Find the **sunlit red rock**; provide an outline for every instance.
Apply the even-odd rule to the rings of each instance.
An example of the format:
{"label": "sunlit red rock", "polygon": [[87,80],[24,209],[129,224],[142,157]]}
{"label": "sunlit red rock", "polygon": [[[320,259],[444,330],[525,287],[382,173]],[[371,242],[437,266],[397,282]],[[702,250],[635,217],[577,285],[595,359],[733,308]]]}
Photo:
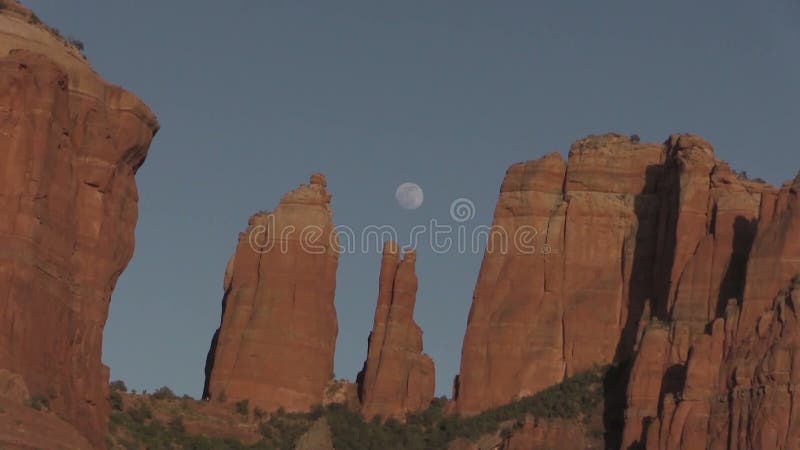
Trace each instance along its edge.
{"label": "sunlit red rock", "polygon": [[376,308],[373,328],[369,338],[368,357],[359,376],[359,387],[362,413],[368,421],[375,417],[403,419],[406,414],[426,409],[434,397],[435,383],[435,370],[433,360],[423,352],[422,331],[413,318],[418,282],[415,270],[416,254],[412,251],[406,252],[401,261],[397,243],[389,240],[384,247],[380,273],[378,300]]}
{"label": "sunlit red rock", "polygon": [[[800,230],[798,190],[800,179],[786,184],[777,192],[770,188],[763,188],[755,234],[746,229],[753,245],[729,284],[722,287],[733,294],[723,307],[719,305],[714,316],[703,321],[704,302],[692,302],[692,292],[678,289],[671,319],[670,356],[666,362],[674,371],[665,373],[661,411],[646,420],[651,423],[645,438],[637,444],[652,450],[708,448],[715,449],[780,449],[797,447],[800,442],[800,420],[794,417],[799,363],[796,306],[800,284],[800,247],[798,241]],[[656,356],[643,348],[637,356],[637,363]],[[634,420],[626,424],[626,435],[634,433],[641,425]],[[736,235],[736,220],[746,219],[744,212],[752,212],[752,206],[740,211],[733,222]],[[698,263],[713,266],[714,260],[705,255]],[[701,245],[693,258],[705,254]],[[632,380],[630,390],[641,384]]]}
{"label": "sunlit red rock", "polygon": [[[473,414],[535,392],[597,364],[629,360],[642,347],[642,319],[645,313],[662,322],[669,332],[655,357],[648,349],[647,362],[638,363],[648,386],[630,386],[630,417],[649,422],[659,402],[659,385],[670,392],[682,389],[691,348],[710,327],[711,322],[724,314],[730,299],[742,299],[745,289],[745,275],[755,270],[748,256],[762,246],[790,255],[782,260],[774,286],[792,270],[793,239],[784,237],[777,242],[755,237],[761,215],[782,216],[775,228],[787,227],[794,210],[789,206],[790,188],[777,191],[764,182],[747,180],[716,159],[711,144],[694,135],[673,135],[662,144],[645,144],[614,133],[580,140],[571,147],[568,164],[556,153],[537,160],[513,165],[505,176],[492,225],[512,237],[523,228],[535,229],[537,252],[524,252],[512,244],[505,253],[490,245],[487,249],[475,291],[462,352],[462,366],[454,388],[458,413]],[[641,423],[627,431],[626,439],[642,440],[646,431]]]}
{"label": "sunlit red rock", "polygon": [[145,159],[151,141],[159,125],[153,113],[134,95],[103,80],[89,65],[79,51],[32,18],[31,12],[15,3],[7,2],[0,14],[0,200],[0,342],[0,367],[21,377],[31,396],[46,396],[53,412],[63,419],[58,429],[70,424],[97,448],[105,448],[109,408],[107,399],[108,369],[101,361],[102,334],[114,285],[133,254],[138,195],[134,175]]}
{"label": "sunlit red rock", "polygon": [[[641,144],[621,135],[611,134],[587,138],[572,145],[568,164],[557,154],[550,154],[538,160],[511,165],[503,182],[492,227],[498,234],[487,249],[475,291],[462,352],[462,365],[456,388],[458,413],[472,414],[506,403],[517,397],[531,394],[600,363],[611,362],[618,354],[627,355],[632,351],[639,319],[647,299],[652,295],[652,259],[655,249],[659,200],[655,188],[665,155],[664,147],[657,144]],[[533,231],[535,248],[521,245],[520,235],[526,230]],[[507,250],[501,246],[503,237],[508,238]]]}
{"label": "sunlit red rock", "polygon": [[308,184],[302,185],[284,196],[274,212],[260,212],[251,217],[246,231],[240,234],[236,252],[229,263],[225,274],[222,322],[214,337],[207,361],[205,395],[214,401],[233,402],[247,399],[252,404],[268,412],[283,408],[287,411],[307,411],[323,403],[325,389],[331,379],[338,326],[334,302],[338,252],[325,176],[315,173]]}

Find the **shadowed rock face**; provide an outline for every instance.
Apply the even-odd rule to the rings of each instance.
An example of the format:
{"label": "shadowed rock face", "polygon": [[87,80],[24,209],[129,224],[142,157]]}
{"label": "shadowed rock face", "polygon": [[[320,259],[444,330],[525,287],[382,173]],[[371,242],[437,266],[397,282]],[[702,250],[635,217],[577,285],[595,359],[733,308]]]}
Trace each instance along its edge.
{"label": "shadowed rock face", "polygon": [[118,277],[133,254],[138,195],[134,175],[144,161],[158,124],[152,112],[135,96],[100,79],[80,53],[40,25],[30,23],[30,11],[10,2],[0,14],[0,214],[0,360],[0,368],[22,377],[30,395],[48,395],[51,408],[99,448],[104,447],[109,408],[107,400],[108,368],[101,363],[102,334],[112,292]]}
{"label": "shadowed rock face", "polygon": [[330,202],[331,196],[327,191],[325,177],[315,173],[309,184],[301,186],[284,196],[274,212],[260,212],[251,217],[246,231],[240,234],[236,253],[229,262],[225,277],[222,322],[213,339],[207,362],[205,396],[215,401],[233,402],[247,398],[252,405],[271,412],[282,407],[287,411],[307,411],[323,402],[324,391],[333,372],[334,351],[338,328],[334,299],[338,258],[338,244],[335,240]]}
{"label": "shadowed rock face", "polygon": [[[692,336],[703,333],[707,324],[724,311],[728,298],[742,296],[743,280],[763,199],[774,195],[775,189],[765,184],[740,179],[723,163],[715,160],[712,146],[694,135],[673,135],[663,144],[644,144],[612,133],[583,139],[572,146],[567,163],[557,154],[511,166],[503,182],[493,224],[508,241],[505,250],[498,235],[487,248],[475,292],[462,352],[462,366],[455,388],[458,413],[473,414],[535,392],[595,365],[629,359],[634,354],[646,312],[661,320],[679,317],[683,324],[669,336],[682,343],[671,352],[654,342],[647,346],[667,355],[658,367],[638,369],[643,374],[669,369],[671,361],[686,361]],[[633,399],[659,399],[658,390],[648,385],[631,393]],[[534,233],[534,240],[520,239],[522,230]],[[642,410],[651,411],[654,405],[641,405]]]}
{"label": "shadowed rock face", "polygon": [[415,271],[415,252],[407,252],[401,262],[396,242],[388,241],[384,247],[380,275],[378,301],[376,309],[373,329],[369,338],[368,357],[359,376],[359,390],[364,418],[370,420],[375,416],[403,419],[407,413],[420,411],[427,408],[434,396],[435,386],[435,370],[433,360],[422,352],[422,331],[413,318],[417,288],[417,279]]}
{"label": "shadowed rock face", "polygon": [[660,396],[642,401],[633,394],[654,382],[632,379],[629,389],[624,448],[671,449],[773,449],[796,448],[800,445],[800,422],[796,392],[800,378],[800,339],[798,332],[797,302],[800,297],[800,176],[777,191],[765,191],[761,202],[757,230],[747,262],[746,276],[741,278],[744,285],[716,316],[706,321],[702,330],[685,315],[674,314],[679,304],[692,297],[682,295],[679,288],[675,308],[670,318],[668,339],[663,343],[668,349],[663,359],[642,345],[633,367],[644,366],[666,368],[658,380]]}

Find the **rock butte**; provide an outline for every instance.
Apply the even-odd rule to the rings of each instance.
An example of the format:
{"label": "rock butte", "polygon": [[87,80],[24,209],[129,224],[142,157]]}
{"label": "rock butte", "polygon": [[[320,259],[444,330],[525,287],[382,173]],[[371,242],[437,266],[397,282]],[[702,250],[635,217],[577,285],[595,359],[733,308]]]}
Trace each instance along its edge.
{"label": "rock butte", "polygon": [[426,409],[433,399],[435,390],[435,370],[433,360],[423,352],[422,331],[413,318],[418,282],[415,270],[416,254],[412,251],[406,252],[401,262],[397,243],[389,240],[384,246],[380,273],[379,290],[373,328],[369,336],[368,355],[363,369],[358,376],[358,382],[362,413],[368,421],[375,417],[403,419],[406,414]]}
{"label": "rock butte", "polygon": [[[504,253],[496,235],[486,252],[475,291],[463,348],[461,372],[455,383],[456,411],[469,416],[543,389],[596,364],[634,360],[630,375],[622,448],[703,448],[707,442],[723,449],[728,441],[744,448],[792,448],[799,434],[789,415],[792,395],[784,380],[793,373],[794,337],[774,317],[788,314],[793,303],[781,292],[800,271],[800,176],[780,189],[736,175],[725,163],[715,160],[713,146],[695,135],[673,135],[663,144],[645,144],[616,133],[582,139],[572,146],[567,164],[557,153],[510,167],[504,180],[493,222],[511,237],[523,226],[536,227],[536,252],[516,246],[512,240]],[[734,395],[753,396],[765,389],[780,392],[772,404],[723,400]],[[762,329],[776,330],[765,344]],[[793,349],[777,351],[769,342]],[[761,355],[750,349],[761,344]],[[769,431],[756,431],[755,423]]]}
{"label": "rock butte", "polygon": [[[251,217],[246,231],[240,234],[236,252],[229,262],[225,275],[222,323],[214,336],[207,362],[204,396],[215,401],[233,402],[247,399],[251,404],[269,412],[282,408],[290,412],[307,411],[323,402],[324,391],[332,377],[335,345],[338,329],[334,300],[338,259],[338,243],[327,238],[335,235],[325,177],[320,174],[313,174],[309,184],[301,186],[284,196],[274,212],[260,212]],[[314,236],[304,235],[301,231],[311,229],[322,231]]]}
{"label": "rock butte", "polygon": [[151,141],[159,126],[154,114],[135,96],[116,86],[110,85],[96,74],[79,51],[32,19],[32,13],[15,2],[7,2],[0,16],[0,211],[0,287],[4,293],[0,300],[0,369],[17,376],[15,395],[46,396],[55,415],[20,411],[16,417],[23,423],[31,413],[40,414],[29,421],[42,425],[36,436],[0,433],[0,442],[48,446],[57,441],[72,448],[84,448],[86,438],[94,448],[104,448],[109,412],[107,397],[109,370],[101,363],[102,332],[106,321],[111,294],[118,277],[132,256],[137,212],[137,191],[134,176],[145,159]]}

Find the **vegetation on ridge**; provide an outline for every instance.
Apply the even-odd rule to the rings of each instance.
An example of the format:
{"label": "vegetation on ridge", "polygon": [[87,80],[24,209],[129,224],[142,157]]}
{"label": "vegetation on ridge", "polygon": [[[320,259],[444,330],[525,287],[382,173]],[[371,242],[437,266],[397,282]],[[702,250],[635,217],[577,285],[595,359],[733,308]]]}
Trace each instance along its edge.
{"label": "vegetation on ridge", "polygon": [[[570,378],[537,394],[522,398],[507,405],[467,418],[445,414],[446,398],[436,399],[426,411],[408,416],[405,424],[393,419],[383,422],[378,418],[366,423],[359,414],[344,405],[336,404],[307,413],[287,413],[282,410],[270,415],[256,408],[251,413],[248,401],[226,406],[234,417],[257,430],[261,440],[248,446],[233,438],[216,438],[188,434],[186,424],[197,418],[198,412],[192,405],[203,403],[189,398],[163,397],[161,401],[154,395],[136,398],[123,408],[112,412],[109,438],[110,448],[139,449],[242,449],[291,450],[298,439],[319,418],[324,417],[331,429],[335,448],[339,450],[404,449],[417,450],[446,448],[448,443],[459,438],[466,438],[474,441],[483,435],[500,433],[507,434],[530,418],[560,418],[586,421],[602,407],[604,396],[604,380],[610,369],[599,367]],[[166,408],[166,401],[172,406]]]}

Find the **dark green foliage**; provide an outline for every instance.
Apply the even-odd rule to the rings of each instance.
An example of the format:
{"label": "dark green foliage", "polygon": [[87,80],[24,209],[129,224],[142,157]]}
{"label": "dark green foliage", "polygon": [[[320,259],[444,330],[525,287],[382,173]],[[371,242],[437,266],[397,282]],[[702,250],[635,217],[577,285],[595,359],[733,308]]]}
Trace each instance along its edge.
{"label": "dark green foliage", "polygon": [[123,380],[116,380],[109,383],[109,386],[112,391],[127,392],[127,387]]}
{"label": "dark green foliage", "polygon": [[185,431],[185,426],[181,417],[175,416],[168,424],[169,428],[173,431],[177,433],[184,433]]}
{"label": "dark green foliage", "polygon": [[331,428],[334,439],[334,445],[337,450],[391,449],[427,450],[446,448],[448,443],[458,438],[466,438],[474,441],[482,435],[500,431],[505,435],[511,431],[502,427],[504,423],[522,424],[528,414],[535,417],[577,419],[585,418],[597,410],[603,400],[603,379],[605,371],[599,368],[568,379],[537,394],[469,418],[461,418],[457,416],[444,416],[443,409],[446,399],[435,399],[428,410],[408,417],[405,426],[390,420],[381,425],[379,420],[365,423],[359,415],[340,405],[333,405],[327,409],[325,416]]}
{"label": "dark green foliage", "polygon": [[249,400],[245,399],[239,401],[235,403],[234,407],[236,412],[244,416],[248,416],[249,414]]}
{"label": "dark green foliage", "polygon": [[262,409],[256,406],[253,412],[255,418],[260,422],[264,420],[267,416],[267,413]]}
{"label": "dark green foliage", "polygon": [[32,408],[39,411],[49,409],[50,405],[49,398],[48,396],[41,394],[38,394],[31,396],[29,400],[27,401],[27,405]]}
{"label": "dark green foliage", "polygon": [[128,440],[121,440],[120,445],[124,448],[136,449],[145,448],[149,450],[170,450],[174,449],[209,450],[227,450],[268,449],[258,444],[249,447],[234,439],[227,439],[211,438],[203,436],[191,436],[186,434],[182,420],[171,420],[168,425],[151,418],[141,421],[131,415],[132,410],[124,412],[112,412],[109,428],[112,433],[121,427],[127,432]]}
{"label": "dark green foliage", "polygon": [[85,48],[85,44],[80,40],[76,38],[70,37],[69,39],[68,37],[68,42],[80,51],[83,52]]}
{"label": "dark green foliage", "polygon": [[316,410],[310,413],[289,413],[281,410],[270,417],[268,421],[262,422],[259,426],[259,430],[264,439],[263,442],[268,448],[279,450],[291,450],[296,442],[324,412],[321,410]]}
{"label": "dark green foliage", "polygon": [[163,386],[155,391],[152,395],[153,398],[157,400],[173,400],[178,398],[171,389],[167,386]]}
{"label": "dark green foliage", "polygon": [[117,390],[112,390],[109,398],[110,404],[113,410],[121,411],[123,408],[123,400],[121,394]]}
{"label": "dark green foliage", "polygon": [[[485,434],[496,433],[507,436],[529,416],[537,418],[558,418],[586,420],[601,409],[604,397],[604,379],[610,372],[606,369],[598,368],[568,379],[537,394],[468,418],[444,415],[447,398],[435,399],[427,410],[407,417],[405,425],[391,419],[384,422],[377,418],[370,422],[364,422],[361,416],[344,405],[336,404],[307,413],[287,413],[282,409],[268,417],[264,411],[256,408],[253,413],[260,421],[259,430],[263,438],[258,444],[248,447],[236,441],[186,435],[183,421],[177,415],[167,425],[155,420],[147,404],[141,402],[124,412],[113,412],[110,427],[112,434],[117,427],[124,427],[126,434],[136,441],[131,443],[147,449],[232,449],[291,450],[298,439],[319,417],[324,417],[330,427],[336,450],[439,450],[447,447],[448,443],[458,438],[474,440]],[[236,403],[236,411],[243,415],[249,413],[249,404],[246,400]]]}
{"label": "dark green foliage", "polygon": [[152,411],[150,407],[145,403],[140,401],[136,407],[127,410],[126,412],[131,419],[135,422],[139,424],[143,424],[147,420],[152,419]]}

